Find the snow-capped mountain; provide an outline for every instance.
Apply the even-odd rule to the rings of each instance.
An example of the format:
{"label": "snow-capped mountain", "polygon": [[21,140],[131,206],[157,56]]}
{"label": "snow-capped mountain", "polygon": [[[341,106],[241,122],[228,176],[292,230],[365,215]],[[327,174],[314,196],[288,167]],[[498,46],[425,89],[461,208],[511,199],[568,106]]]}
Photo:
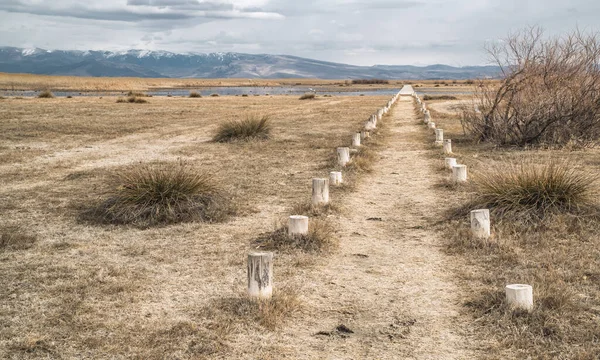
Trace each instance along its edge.
{"label": "snow-capped mountain", "polygon": [[239,53],[174,53],[166,51],[133,50],[119,51],[78,51],[48,50],[33,48],[0,47],[0,72],[60,75],[122,77],[161,77],[184,78],[311,78],[334,79],[365,79],[370,78],[393,79],[463,79],[494,76],[498,72],[496,67],[454,67],[443,65],[437,65],[424,67],[406,66],[375,66],[369,67],[340,64],[285,55],[245,54]]}

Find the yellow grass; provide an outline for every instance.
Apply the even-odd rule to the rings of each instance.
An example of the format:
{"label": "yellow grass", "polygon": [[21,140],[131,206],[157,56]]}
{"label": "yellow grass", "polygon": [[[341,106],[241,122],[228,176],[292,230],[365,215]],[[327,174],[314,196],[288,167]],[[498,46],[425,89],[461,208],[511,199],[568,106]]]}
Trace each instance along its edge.
{"label": "yellow grass", "polygon": [[[0,230],[12,239],[36,239],[25,246],[7,246],[0,251],[0,324],[0,358],[75,358],[79,357],[161,359],[170,357],[191,358],[239,358],[267,354],[286,343],[286,336],[264,342],[264,334],[306,314],[301,301],[293,294],[307,291],[299,270],[319,263],[319,257],[298,252],[283,253],[277,256],[277,289],[283,289],[272,302],[258,305],[247,302],[242,295],[246,285],[246,255],[258,235],[272,230],[274,221],[290,214],[294,205],[310,199],[312,177],[328,176],[325,167],[336,147],[348,144],[352,135],[369,115],[387,101],[387,97],[334,97],[307,102],[284,96],[243,98],[222,96],[195,99],[156,97],[142,106],[115,103],[115,98],[4,99],[0,108]],[[137,163],[175,163],[180,161],[212,175],[240,206],[239,216],[219,225],[194,222],[144,230],[128,225],[98,225],[78,221],[79,214],[104,194],[111,176]],[[219,124],[257,113],[270,115],[273,123],[270,140],[221,144],[210,141]],[[332,196],[338,199],[346,196],[342,190],[331,188]],[[84,82],[72,86],[91,86]]]}
{"label": "yellow grass", "polygon": [[[583,213],[564,212],[534,223],[521,221],[501,221],[492,215],[492,238],[488,240],[475,239],[470,234],[468,217],[447,221],[442,228],[447,240],[447,252],[463,257],[470,265],[458,274],[465,287],[462,291],[467,295],[463,305],[473,317],[473,326],[481,341],[486,344],[485,351],[488,359],[509,358],[543,358],[596,359],[600,355],[597,340],[600,336],[596,310],[600,307],[600,273],[598,265],[600,242],[600,213],[592,208]],[[444,138],[452,139],[454,155],[459,163],[466,164],[472,177],[493,176],[494,171],[506,172],[515,170],[511,164],[527,162],[530,171],[536,166],[567,162],[572,169],[587,179],[592,179],[600,173],[600,149],[572,150],[533,150],[523,151],[506,148],[498,148],[484,143],[476,144],[463,134],[457,105],[460,101],[427,101],[436,126],[444,130]],[[533,284],[535,307],[532,313],[514,312],[505,305],[503,286],[513,283]],[[477,187],[464,186],[449,189],[447,194],[458,207],[469,202],[476,195]],[[597,196],[600,184],[589,182],[589,188],[596,193],[596,206],[600,206]],[[438,149],[435,157],[441,166],[444,157]],[[439,165],[438,172],[449,173]]]}

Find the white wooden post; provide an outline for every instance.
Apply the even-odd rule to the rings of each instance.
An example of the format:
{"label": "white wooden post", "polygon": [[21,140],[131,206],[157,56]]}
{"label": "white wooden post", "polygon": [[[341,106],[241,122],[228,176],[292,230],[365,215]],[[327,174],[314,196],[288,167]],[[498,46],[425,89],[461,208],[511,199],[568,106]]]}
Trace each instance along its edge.
{"label": "white wooden post", "polygon": [[343,167],[347,165],[349,163],[350,159],[350,149],[347,147],[341,147],[337,148],[337,154],[338,164]]}
{"label": "white wooden post", "polygon": [[457,159],[455,158],[445,158],[445,165],[448,169],[452,170],[453,166],[457,165]]}
{"label": "white wooden post", "polygon": [[466,182],[467,180],[467,166],[465,165],[456,165],[452,167],[453,175],[453,180],[456,182]]}
{"label": "white wooden post", "polygon": [[473,236],[478,238],[485,239],[489,238],[491,236],[490,221],[490,214],[489,209],[478,209],[470,212],[471,229]]}
{"label": "white wooden post", "polygon": [[352,142],[352,146],[355,147],[360,147],[361,145],[361,133],[357,133],[353,135]]}
{"label": "white wooden post", "polygon": [[312,205],[318,205],[329,204],[329,179],[319,178],[312,178]]}
{"label": "white wooden post", "polygon": [[444,130],[439,128],[435,130],[436,140],[437,141],[443,142],[444,138]]}
{"label": "white wooden post", "polygon": [[309,218],[306,216],[294,215],[289,217],[288,226],[288,236],[299,236],[308,234],[308,230]]}
{"label": "white wooden post", "polygon": [[452,144],[451,139],[445,139],[443,145],[443,149],[445,154],[452,154]]}
{"label": "white wooden post", "polygon": [[250,297],[262,299],[267,299],[272,296],[273,288],[273,253],[269,252],[253,252],[248,254],[247,274],[248,278],[248,294]]}
{"label": "white wooden post", "polygon": [[505,289],[507,302],[510,307],[530,311],[533,309],[533,290],[531,285],[521,284],[510,284],[512,285],[507,285]]}
{"label": "white wooden post", "polygon": [[334,186],[337,186],[342,184],[343,182],[342,176],[342,172],[337,172],[334,171],[330,172],[330,184]]}

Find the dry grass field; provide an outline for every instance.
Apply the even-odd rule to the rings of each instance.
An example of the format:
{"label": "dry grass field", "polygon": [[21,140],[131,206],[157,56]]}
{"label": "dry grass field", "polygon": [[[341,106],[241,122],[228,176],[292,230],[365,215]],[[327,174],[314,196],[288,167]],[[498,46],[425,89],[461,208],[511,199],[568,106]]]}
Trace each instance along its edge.
{"label": "dry grass field", "polygon": [[[454,202],[446,220],[437,226],[446,236],[446,250],[448,254],[462,258],[467,264],[456,273],[463,285],[460,290],[468,294],[463,304],[472,316],[473,325],[486,355],[482,358],[600,359],[600,223],[599,200],[600,148],[531,149],[527,150],[472,142],[463,132],[460,113],[461,104],[471,104],[467,96],[454,101],[438,100],[427,102],[434,122],[438,128],[444,129],[444,137],[452,140],[454,153],[459,162],[468,166],[471,180],[469,184],[457,187],[446,182],[438,184]],[[586,206],[576,211],[550,215],[541,221],[530,221],[525,217],[502,220],[492,215],[492,238],[487,241],[475,239],[470,236],[468,213],[464,213],[457,218],[453,212],[473,199],[477,191],[476,183],[490,174],[497,178],[515,169],[513,164],[524,164],[528,170],[538,165],[544,166],[551,163],[566,164],[568,168],[583,176],[590,189],[588,198],[593,204],[590,208]],[[531,313],[514,311],[507,308],[504,298],[504,285],[519,283],[533,285],[535,306]],[[438,148],[435,156],[438,172],[448,173],[442,166],[444,156]]]}
{"label": "dry grass field", "polygon": [[[336,97],[302,101],[285,97],[215,97],[201,99],[154,97],[144,104],[115,102],[115,98],[4,99],[0,105],[0,231],[3,240],[0,249],[0,357],[8,359],[39,358],[126,358],[152,359],[175,358],[281,358],[275,354],[293,354],[302,349],[285,348],[293,334],[272,332],[298,316],[310,316],[302,296],[312,285],[303,283],[303,276],[328,256],[295,251],[279,253],[276,260],[277,293],[272,302],[260,306],[245,299],[246,255],[260,235],[273,231],[280,220],[310,201],[310,178],[327,176],[336,145],[348,145],[351,136],[371,113],[386,103],[387,97]],[[104,194],[112,176],[140,163],[182,163],[211,175],[237,203],[238,215],[223,223],[189,223],[144,229],[132,226],[95,224],[82,220],[81,214]],[[226,143],[210,142],[219,124],[244,117],[249,114],[270,115],[272,127],[272,140]],[[347,187],[332,189],[332,197],[339,198],[353,188],[358,171],[346,172]]]}
{"label": "dry grass field", "polygon": [[[396,358],[427,359],[531,358],[596,359],[600,357],[600,229],[599,200],[600,148],[521,149],[474,142],[462,131],[460,109],[471,97],[456,94],[456,101],[445,97],[426,100],[434,121],[452,141],[455,157],[469,168],[470,181],[462,186],[449,182],[443,156],[409,98],[396,104],[344,171],[344,186],[331,188],[332,205],[323,209],[310,207],[311,177],[326,177],[335,165],[335,147],[349,145],[352,134],[361,129],[365,120],[390,99],[386,96],[334,96],[303,100],[288,96],[234,97],[136,97],[147,102],[117,102],[117,97],[31,98],[8,97],[0,100],[0,358],[15,359],[131,358],[138,359],[235,359]],[[500,174],[523,162],[542,165],[561,161],[590,180],[590,205],[569,213],[552,214],[540,221],[492,217],[492,238],[486,242],[471,237],[464,206],[474,200],[481,177],[496,170]],[[115,185],[115,177],[146,166],[173,169],[184,167],[207,176],[232,203],[230,215],[211,222],[190,221],[174,224],[122,224],[98,221],[89,215],[107,195],[133,184]],[[248,86],[243,80],[106,79],[45,77],[0,74],[0,89],[12,83],[18,89],[62,89],[92,91],[146,90],[161,87]],[[254,302],[246,296],[246,253],[256,249],[275,249],[275,294],[270,301]],[[535,308],[529,313],[506,308],[504,286],[510,283],[533,284]],[[285,243],[281,230],[289,214],[311,215],[311,235],[304,244]],[[238,120],[252,121],[271,130],[249,141],[214,142],[215,133],[235,130]],[[418,84],[427,89],[470,89],[470,84],[433,81]],[[294,85],[297,80],[265,81],[259,86]],[[337,86],[341,82],[307,81],[303,85]]]}
{"label": "dry grass field", "polygon": [[[47,89],[55,91],[94,91],[103,92],[136,90],[141,91],[147,91],[155,89],[194,89],[208,87],[229,87],[238,86],[259,87],[282,86],[316,86],[338,91],[349,88],[354,89],[389,88],[398,89],[408,81],[390,80],[388,84],[354,84],[349,80],[294,79],[275,79],[271,80],[255,79],[169,79],[163,78],[159,79],[145,78],[103,78],[37,75],[0,73],[0,90],[14,91],[21,90],[43,90]],[[462,88],[469,90],[472,85],[472,81],[444,81],[424,80],[415,85],[419,87],[435,88],[435,90],[442,90]]]}

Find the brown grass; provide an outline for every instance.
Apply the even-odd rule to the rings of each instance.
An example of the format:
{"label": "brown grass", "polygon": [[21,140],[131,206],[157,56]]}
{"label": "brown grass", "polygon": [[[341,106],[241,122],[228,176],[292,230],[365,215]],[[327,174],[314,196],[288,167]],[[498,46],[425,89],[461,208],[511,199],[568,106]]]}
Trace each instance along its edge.
{"label": "brown grass", "polygon": [[335,235],[335,230],[330,222],[325,219],[309,219],[309,231],[307,235],[295,236],[289,236],[287,229],[287,221],[275,231],[267,233],[261,234],[255,241],[257,248],[265,250],[291,251],[296,250],[312,253],[329,252],[338,247],[338,240]]}
{"label": "brown grass", "polygon": [[202,97],[201,94],[195,91],[191,91],[193,92],[190,92],[189,97],[192,98],[200,98]]}
{"label": "brown grass", "polygon": [[216,299],[208,306],[201,310],[201,314],[209,320],[222,324],[242,324],[248,326],[258,325],[272,331],[285,324],[301,307],[301,303],[296,292],[288,288],[276,289],[270,299],[258,300],[252,299],[244,295],[236,297],[221,299]]}
{"label": "brown grass", "polygon": [[128,96],[130,97],[124,98],[119,97],[116,102],[119,103],[136,103],[140,104],[144,103],[148,103],[148,101],[142,98],[134,96]]}
{"label": "brown grass", "polygon": [[53,93],[52,92],[48,90],[45,90],[40,93],[39,93],[37,97],[40,98],[53,98],[55,97]]}
{"label": "brown grass", "polygon": [[37,240],[36,236],[28,234],[26,230],[19,226],[7,226],[0,229],[0,251],[11,250],[25,250],[30,248],[34,245]]}
{"label": "brown grass", "polygon": [[[0,216],[2,224],[18,224],[38,240],[26,251],[3,251],[0,263],[0,297],[3,305],[0,314],[0,358],[76,358],[80,356],[147,359],[182,358],[258,358],[281,353],[294,359],[296,350],[286,349],[290,336],[286,321],[282,321],[269,344],[264,342],[265,327],[254,320],[246,325],[241,321],[222,323],[202,315],[199,309],[211,308],[224,299],[239,298],[246,286],[245,261],[253,239],[270,230],[273,220],[288,216],[291,206],[310,198],[310,178],[327,176],[330,169],[323,169],[335,145],[347,142],[368,116],[386,101],[387,97],[337,97],[316,102],[299,112],[297,98],[283,96],[261,97],[223,97],[207,106],[195,99],[179,97],[155,97],[145,106],[115,106],[115,97],[62,99],[5,99],[0,108]],[[219,179],[228,179],[219,184],[242,209],[241,215],[223,223],[187,222],[141,230],[133,226],[98,225],[77,221],[81,204],[92,204],[106,188],[112,175],[140,163],[172,163],[180,160]],[[246,111],[274,115],[274,136],[271,140],[223,144],[210,141],[219,123],[238,119]],[[306,278],[325,257],[295,250],[277,254],[276,289],[296,289],[301,300]],[[293,320],[294,314],[279,318]]]}
{"label": "brown grass", "polygon": [[312,93],[305,93],[307,94],[303,94],[299,99],[300,100],[314,100],[316,98],[316,94]]}
{"label": "brown grass", "polygon": [[[452,202],[463,206],[440,226],[446,240],[446,250],[451,254],[462,257],[468,264],[458,275],[466,291],[465,308],[472,316],[474,331],[485,344],[486,358],[556,358],[593,359],[599,356],[597,341],[600,336],[600,327],[596,319],[596,310],[600,305],[600,275],[597,265],[600,242],[600,215],[597,211],[598,202],[594,195],[599,185],[591,180],[600,172],[597,149],[575,151],[561,150],[540,150],[522,151],[498,148],[490,144],[474,142],[463,135],[459,113],[440,112],[433,119],[439,127],[444,129],[445,137],[451,138],[460,163],[467,164],[475,184],[456,191],[450,188],[448,194]],[[535,307],[531,313],[511,310],[507,307],[504,296],[504,286],[513,283],[533,284]],[[491,207],[492,237],[486,241],[470,236],[469,211],[481,207]],[[519,199],[547,199],[542,201],[524,202],[522,207]],[[431,102],[432,116],[437,105]],[[549,194],[562,195],[557,198],[548,198]],[[437,154],[441,164],[445,155]],[[581,213],[582,204],[588,209]]]}
{"label": "brown grass", "polygon": [[209,174],[180,163],[181,164],[149,165],[137,165],[116,174],[110,185],[109,189],[100,203],[84,212],[84,219],[110,224],[130,224],[144,228],[152,226],[194,221],[209,222],[220,222],[226,220],[229,216],[234,214],[235,210],[229,199],[217,185],[217,181]]}
{"label": "brown grass", "polygon": [[253,115],[248,115],[245,119],[225,122],[221,123],[218,128],[216,133],[213,138],[213,141],[221,143],[244,140],[242,141],[255,140],[266,140],[270,138],[271,130],[271,121],[268,115],[259,116]]}

